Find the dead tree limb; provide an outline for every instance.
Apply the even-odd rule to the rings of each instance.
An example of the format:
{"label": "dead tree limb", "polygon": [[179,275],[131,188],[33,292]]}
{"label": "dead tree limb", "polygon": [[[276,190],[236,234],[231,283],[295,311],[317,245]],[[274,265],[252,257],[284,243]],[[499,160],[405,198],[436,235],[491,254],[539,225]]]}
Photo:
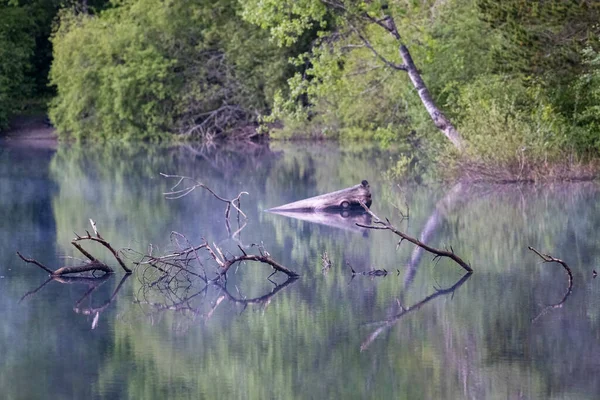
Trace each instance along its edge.
{"label": "dead tree limb", "polygon": [[392,225],[388,219],[384,221],[382,220],[376,215],[363,203],[361,203],[366,212],[374,219],[374,224],[378,225],[365,225],[358,223],[356,225],[369,229],[388,230],[401,237],[401,239],[398,244],[399,245],[405,240],[414,244],[433,254],[434,254],[434,260],[445,257],[454,261],[469,273],[473,273],[473,269],[468,264],[455,254],[452,248],[449,250],[442,250],[434,248],[402,232]]}
{"label": "dead tree limb", "polygon": [[573,284],[573,275],[571,270],[567,263],[560,259],[554,257],[550,255],[541,253],[533,247],[529,246],[528,249],[532,251],[538,255],[542,259],[544,263],[554,262],[559,264],[563,267],[567,274],[568,278],[568,286],[566,291],[563,297],[558,303],[546,306],[538,315],[531,320],[531,322],[535,322],[539,318],[544,315],[549,311],[553,309],[561,308],[568,298],[572,292]]}
{"label": "dead tree limb", "polygon": [[225,263],[222,268],[222,270],[220,273],[223,277],[231,267],[237,263],[248,261],[254,261],[270,265],[275,271],[281,272],[285,274],[289,277],[298,277],[299,275],[295,272],[278,263],[269,256],[263,255],[252,255],[247,254],[235,257],[231,259],[225,259]]}
{"label": "dead tree limb", "polygon": [[110,251],[119,264],[127,274],[131,274],[132,271],[126,266],[119,254],[98,232],[95,222],[90,219],[90,222],[94,231],[94,236],[86,231],[87,236],[81,236],[77,235],[71,242],[74,247],[90,261],[80,266],[66,266],[53,270],[38,261],[34,259],[25,257],[19,252],[16,253],[21,259],[27,263],[33,264],[39,267],[49,273],[51,277],[56,277],[73,274],[98,271],[107,274],[111,274],[115,272],[111,267],[98,260],[77,242],[90,241],[99,243]]}
{"label": "dead tree limb", "polygon": [[[299,277],[297,273],[275,261],[267,251],[261,245],[257,246],[259,254],[249,254],[243,247],[238,245],[241,255],[230,256],[229,253],[224,251],[216,244],[209,244],[205,239],[202,244],[195,246],[190,243],[184,235],[174,232],[171,240],[178,250],[162,256],[154,256],[150,254],[141,255],[141,261],[134,263],[139,267],[145,267],[144,277],[148,268],[158,272],[158,280],[168,280],[179,279],[178,274],[183,273],[183,279],[187,275],[202,279],[206,284],[218,281],[222,279],[226,280],[228,272],[234,265],[249,261],[262,263],[271,266],[275,272],[281,272],[290,277]],[[209,279],[207,275],[217,273],[215,278]],[[182,237],[187,247],[183,246],[179,241]],[[206,262],[212,259],[214,262]]]}

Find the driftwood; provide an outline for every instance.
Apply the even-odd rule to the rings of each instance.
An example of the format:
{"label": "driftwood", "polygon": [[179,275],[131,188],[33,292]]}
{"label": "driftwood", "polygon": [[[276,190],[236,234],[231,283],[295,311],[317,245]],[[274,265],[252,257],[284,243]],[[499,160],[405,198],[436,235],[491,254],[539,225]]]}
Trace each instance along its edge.
{"label": "driftwood", "polygon": [[544,263],[554,262],[560,264],[564,268],[566,273],[568,277],[568,286],[566,291],[562,298],[558,303],[546,306],[538,315],[531,320],[533,322],[550,311],[554,309],[561,308],[568,298],[572,292],[573,286],[573,275],[571,270],[567,263],[560,259],[554,257],[547,254],[543,254],[534,248],[530,246],[527,248],[532,251],[538,255],[542,259]]}
{"label": "driftwood", "polygon": [[361,203],[370,208],[372,201],[369,184],[365,179],[360,184],[348,188],[325,194],[301,200],[269,209],[268,212],[282,212],[289,211],[304,212],[327,211],[339,211],[355,209],[361,209]]}
{"label": "driftwood", "polygon": [[326,251],[322,254],[321,258],[322,266],[322,273],[326,274],[332,266],[332,262],[327,252]]}
{"label": "driftwood", "polygon": [[86,236],[81,236],[77,235],[70,243],[84,256],[90,261],[80,266],[67,266],[54,270],[34,259],[28,258],[24,256],[19,252],[16,253],[21,259],[27,263],[33,264],[39,267],[49,273],[51,277],[57,277],[74,274],[79,274],[87,272],[102,272],[105,274],[111,274],[115,272],[111,267],[98,260],[90,253],[81,246],[78,242],[87,241],[95,242],[100,244],[109,250],[126,274],[133,272],[126,266],[118,252],[112,247],[110,243],[103,238],[98,231],[95,222],[89,219],[94,232],[94,237],[86,230]]}
{"label": "driftwood", "polygon": [[363,205],[364,210],[372,216],[376,225],[368,225],[356,224],[365,228],[383,230],[388,230],[401,237],[401,239],[398,244],[399,245],[405,240],[414,244],[433,254],[434,254],[434,260],[442,258],[449,258],[454,261],[469,273],[472,273],[473,271],[469,264],[468,264],[455,254],[452,248],[449,250],[442,250],[434,248],[402,232],[392,225],[387,218],[384,222],[376,215],[364,204]]}
{"label": "driftwood", "polygon": [[[176,250],[160,256],[145,253],[137,264],[137,274],[141,283],[140,293],[135,303],[148,306],[153,311],[148,315],[153,318],[165,311],[171,311],[182,317],[177,323],[180,328],[186,320],[193,321],[198,317],[208,320],[224,300],[241,305],[245,310],[248,305],[268,305],[273,297],[283,289],[297,280],[298,274],[275,261],[263,247],[254,245],[258,250],[258,254],[250,254],[240,246],[238,248],[241,254],[234,256],[214,244],[210,244],[206,241],[194,246],[181,234],[172,232],[171,242],[176,246]],[[232,295],[227,286],[227,274],[234,265],[239,265],[251,261],[269,265],[274,271],[268,278],[275,286],[272,290],[258,297],[250,298],[241,295],[236,285],[238,296]],[[271,280],[271,276],[279,271],[287,276],[286,282],[278,283]],[[208,293],[216,292],[214,296]]]}

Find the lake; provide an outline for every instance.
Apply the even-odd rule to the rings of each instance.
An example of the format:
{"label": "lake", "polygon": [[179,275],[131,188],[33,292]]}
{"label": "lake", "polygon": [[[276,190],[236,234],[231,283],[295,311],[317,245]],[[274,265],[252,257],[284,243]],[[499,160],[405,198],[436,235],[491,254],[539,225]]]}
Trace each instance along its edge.
{"label": "lake", "polygon": [[[68,399],[196,399],[200,398],[285,399],[365,398],[386,399],[596,398],[600,392],[600,278],[594,279],[593,270],[599,270],[600,186],[594,183],[566,183],[547,185],[396,185],[383,177],[396,164],[396,152],[372,146],[298,142],[237,150],[188,146],[166,147],[145,145],[59,146],[57,150],[0,143],[0,392],[3,399],[63,398]],[[212,242],[229,254],[256,253],[260,245],[276,260],[302,276],[289,282],[281,272],[267,279],[273,270],[259,263],[242,264],[230,270],[225,295],[221,287],[204,288],[196,279],[177,286],[153,285],[146,267],[139,267],[128,279],[105,250],[85,243],[85,247],[115,267],[116,274],[101,282],[53,281],[34,291],[47,280],[47,273],[16,258],[16,250],[53,268],[75,262],[71,238],[90,229],[88,219],[94,219],[101,234],[117,248],[123,248],[130,267],[140,253],[161,254],[173,250],[173,231],[195,244]],[[468,278],[457,264],[417,250],[388,231],[361,229],[354,223],[363,217],[335,215],[315,223],[263,211],[288,202],[359,184],[365,178],[370,184],[373,196],[372,210],[381,217],[389,217],[396,227],[430,245],[455,250],[475,271]],[[225,205],[201,188],[175,201],[163,196],[175,182],[159,176],[159,172],[193,176],[227,199],[247,190],[240,204],[248,219],[232,217],[230,229],[225,224]],[[557,263],[543,263],[527,246],[564,260],[573,271],[572,293],[565,270]],[[350,265],[355,271],[388,270],[387,277],[352,276]],[[331,267],[323,270],[323,253],[331,260]]]}

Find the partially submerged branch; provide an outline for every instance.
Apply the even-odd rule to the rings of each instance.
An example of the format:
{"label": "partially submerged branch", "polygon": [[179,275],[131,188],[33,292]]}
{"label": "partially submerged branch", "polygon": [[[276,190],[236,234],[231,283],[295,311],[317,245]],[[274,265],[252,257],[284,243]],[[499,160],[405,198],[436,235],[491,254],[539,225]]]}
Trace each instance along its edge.
{"label": "partially submerged branch", "polygon": [[[349,267],[351,271],[352,277],[353,278],[357,275],[367,276],[374,277],[384,277],[388,275],[390,273],[385,269],[378,269],[374,268],[370,270],[364,271],[355,271],[351,264],[348,262],[346,262],[347,266]],[[399,274],[399,270],[397,270],[398,275]]]}
{"label": "partially submerged branch", "polygon": [[110,251],[113,256],[126,273],[130,275],[132,271],[126,266],[118,252],[100,234],[97,229],[95,222],[89,219],[94,232],[94,237],[86,230],[86,236],[81,236],[77,235],[70,243],[84,256],[90,261],[80,266],[67,266],[54,270],[34,259],[25,257],[19,252],[16,253],[21,259],[27,263],[33,264],[49,273],[51,277],[57,277],[74,274],[78,274],[88,272],[102,272],[105,274],[111,274],[115,272],[111,267],[98,260],[77,242],[88,241],[99,243]]}
{"label": "partially submerged branch", "polygon": [[573,275],[571,270],[567,263],[560,259],[554,257],[550,255],[542,253],[530,246],[527,248],[532,251],[538,255],[542,259],[544,263],[554,262],[559,264],[563,267],[567,274],[568,278],[568,286],[566,291],[563,297],[558,303],[546,306],[537,316],[532,319],[532,322],[536,321],[539,318],[544,315],[549,311],[553,309],[561,308],[568,298],[572,292],[573,284]]}
{"label": "partially submerged branch", "polygon": [[[159,273],[159,279],[173,280],[182,274],[200,278],[206,283],[227,279],[227,274],[232,267],[248,261],[257,262],[268,265],[274,270],[270,276],[280,271],[290,277],[298,277],[298,274],[277,262],[271,256],[261,245],[256,246],[259,254],[250,254],[239,245],[240,255],[229,255],[216,244],[210,244],[205,240],[202,244],[195,246],[181,233],[172,232],[172,242],[178,250],[161,256],[155,256],[151,254],[143,254],[141,260],[136,263],[138,267],[145,266]],[[216,277],[210,278],[207,277],[216,273]],[[183,245],[179,239],[183,239]]]}
{"label": "partially submerged branch", "polygon": [[473,271],[469,264],[468,264],[455,254],[452,248],[449,250],[442,250],[434,248],[402,232],[392,225],[388,219],[384,221],[374,214],[366,205],[362,204],[365,210],[373,219],[375,225],[365,225],[357,223],[358,226],[371,229],[388,230],[401,237],[401,239],[398,245],[404,240],[408,241],[435,255],[434,260],[441,258],[448,258],[454,261],[469,273],[472,273]]}

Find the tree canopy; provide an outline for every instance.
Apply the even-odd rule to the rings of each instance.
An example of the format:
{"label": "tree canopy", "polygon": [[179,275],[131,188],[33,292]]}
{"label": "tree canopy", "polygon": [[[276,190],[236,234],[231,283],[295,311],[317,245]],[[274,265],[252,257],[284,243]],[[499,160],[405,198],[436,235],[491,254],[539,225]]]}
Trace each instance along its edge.
{"label": "tree canopy", "polygon": [[[0,53],[4,61],[0,67],[0,125],[5,127],[11,116],[22,111],[29,100],[52,95],[49,114],[62,137],[102,139],[159,139],[171,136],[208,139],[218,136],[252,137],[259,122],[274,137],[307,136],[374,140],[440,148],[445,142],[437,129],[436,115],[446,116],[466,143],[465,153],[480,163],[514,164],[524,157],[531,160],[560,159],[568,153],[589,159],[600,150],[598,103],[600,99],[600,30],[597,24],[600,8],[594,1],[537,0],[496,2],[486,0],[412,1],[302,0],[168,0],[122,0],[77,2],[70,0],[1,0]],[[402,48],[408,51],[437,111],[431,111],[407,66]]]}

